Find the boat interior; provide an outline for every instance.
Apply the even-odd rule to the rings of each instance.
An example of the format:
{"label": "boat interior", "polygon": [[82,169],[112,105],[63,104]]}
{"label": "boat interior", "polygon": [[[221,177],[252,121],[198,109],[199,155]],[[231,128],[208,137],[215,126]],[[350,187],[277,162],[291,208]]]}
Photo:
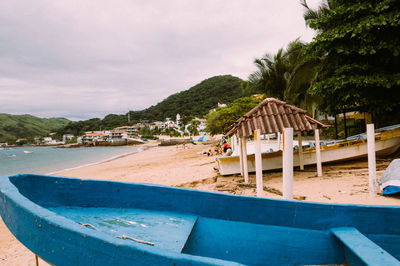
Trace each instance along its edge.
{"label": "boat interior", "polygon": [[31,211],[62,228],[88,236],[126,245],[134,248],[156,253],[162,250],[168,254],[176,254],[189,255],[195,261],[199,256],[248,265],[266,264],[275,265],[306,265],[341,264],[348,260],[372,263],[385,261],[391,263],[400,259],[400,228],[392,225],[393,220],[400,220],[400,207],[391,207],[383,208],[371,206],[351,205],[332,205],[326,204],[264,199],[222,194],[144,184],[135,184],[33,175],[20,175],[9,178],[15,188],[27,201],[32,202]]}

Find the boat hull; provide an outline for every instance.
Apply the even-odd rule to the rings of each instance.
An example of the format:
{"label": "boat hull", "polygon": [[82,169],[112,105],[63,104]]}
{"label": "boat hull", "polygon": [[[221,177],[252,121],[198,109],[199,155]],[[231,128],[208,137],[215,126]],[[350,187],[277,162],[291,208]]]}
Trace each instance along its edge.
{"label": "boat hull", "polygon": [[[392,259],[400,259],[400,228],[392,225],[400,221],[400,208],[352,205],[337,205],[266,199],[231,195],[160,186],[32,175],[20,175],[0,178],[0,213],[6,225],[19,241],[48,262],[58,265],[235,265],[243,264],[252,265],[267,264],[271,265],[336,264],[343,263],[347,258],[343,247],[331,231],[332,228],[344,227],[353,227],[389,253]],[[153,245],[131,241],[134,230],[148,231],[142,237],[155,237],[151,239],[141,239],[153,241]],[[117,237],[109,225],[118,226],[119,234],[130,234],[124,239]],[[161,230],[167,226],[175,227],[181,233],[173,233],[173,230]],[[122,223],[126,216],[130,216],[129,225]],[[122,212],[116,216],[109,214],[116,211]],[[148,218],[139,221],[140,214]],[[162,218],[171,222],[161,223]],[[87,216],[91,216],[91,220],[85,220]],[[173,223],[180,219],[183,223]],[[95,225],[96,218],[101,220]],[[110,224],[102,226],[106,221]],[[141,223],[146,226],[137,226]]]}
{"label": "boat hull", "polygon": [[[368,153],[367,143],[365,139],[356,141],[334,144],[330,147],[329,145],[321,149],[321,163],[335,162],[366,157]],[[216,158],[216,162],[221,175],[225,175],[240,174],[240,160],[239,156],[224,156]],[[385,156],[391,154],[400,148],[400,137],[396,137],[384,140],[376,140],[375,146],[377,156]],[[277,151],[279,152],[262,153],[262,170],[273,170],[282,168],[282,151]],[[303,151],[303,159],[304,165],[311,165],[316,164],[316,154],[315,149],[310,149]],[[255,157],[253,153],[247,156],[248,172],[255,172]],[[294,149],[293,163],[294,167],[298,167],[300,165],[299,160],[299,151]]]}

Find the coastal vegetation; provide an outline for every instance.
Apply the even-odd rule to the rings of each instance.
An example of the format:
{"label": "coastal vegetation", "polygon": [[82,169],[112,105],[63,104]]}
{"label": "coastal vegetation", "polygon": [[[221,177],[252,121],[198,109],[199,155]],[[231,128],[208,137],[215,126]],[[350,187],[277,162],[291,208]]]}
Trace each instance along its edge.
{"label": "coastal vegetation", "polygon": [[283,99],[291,103],[304,108],[309,107],[313,100],[310,94],[307,92],[315,75],[315,68],[317,61],[314,57],[310,57],[305,50],[307,44],[297,39],[287,45],[286,49],[281,48],[275,55],[267,53],[263,57],[254,59],[254,63],[258,70],[249,75],[247,82],[243,83],[246,93],[249,95],[257,93],[263,93],[270,97],[274,97],[279,99]]}
{"label": "coastal vegetation", "polygon": [[0,116],[0,142],[8,142],[13,143],[19,138],[25,138],[29,140],[27,141],[32,141],[34,137],[39,136],[45,136],[52,132],[53,132],[67,125],[71,121],[64,118],[41,118],[30,115],[14,115],[1,113]]}
{"label": "coastal vegetation", "polygon": [[310,89],[310,94],[318,96],[320,100],[318,104],[320,109],[330,114],[334,114],[349,110],[359,110],[371,113],[376,123],[389,123],[398,122],[400,117],[400,2],[389,0],[370,0],[358,2],[339,0],[328,0],[317,10],[310,9],[305,0],[301,3],[306,9],[304,16],[306,22],[309,27],[316,30],[318,34],[306,49],[307,53],[319,58],[319,63],[316,68],[317,73]]}
{"label": "coastal vegetation", "polygon": [[245,88],[248,94],[257,93],[266,93],[268,97],[276,97],[310,111],[313,104],[319,110],[327,114],[334,115],[348,111],[358,111],[372,113],[373,122],[381,126],[400,122],[400,5],[398,1],[385,0],[377,1],[372,0],[359,2],[336,0],[325,0],[318,9],[314,10],[308,7],[306,0],[300,2],[305,9],[304,17],[306,24],[318,33],[311,43],[303,43],[297,40],[290,43],[285,50],[281,48],[275,55],[267,54],[253,61],[258,70],[251,74],[245,83]]}
{"label": "coastal vegetation", "polygon": [[216,109],[216,111],[210,113],[206,116],[207,122],[207,130],[212,135],[224,133],[229,126],[246,113],[257,105],[265,97],[261,96],[262,97],[244,97],[237,99],[232,103],[229,104],[225,107],[220,107]]}
{"label": "coastal vegetation", "polygon": [[[83,121],[72,122],[57,131],[57,135],[60,139],[63,134],[81,135],[87,131],[91,131],[111,129],[120,126],[133,124],[139,122],[163,121],[167,118],[175,119],[176,115],[180,114],[182,118],[181,122],[183,126],[189,123],[195,117],[202,117],[208,113],[212,108],[216,108],[218,103],[229,103],[243,95],[243,90],[241,85],[243,81],[239,78],[229,75],[217,76],[205,80],[187,90],[171,95],[159,103],[144,110],[138,111],[130,111],[129,113],[120,115],[114,114],[110,114],[102,119],[96,118]],[[153,135],[161,133],[157,131],[144,128],[142,134],[148,138]],[[180,133],[170,128],[165,134],[179,137]],[[195,128],[191,127],[189,131],[196,132]]]}
{"label": "coastal vegetation", "polygon": [[140,121],[144,120],[155,121],[162,121],[168,118],[174,118],[178,113],[182,116],[201,117],[207,114],[209,110],[216,107],[218,103],[229,103],[243,95],[241,84],[244,81],[239,78],[229,75],[224,75],[220,76],[216,76],[205,80],[187,90],[171,95],[159,103],[144,110],[138,111],[130,111],[129,113],[131,121]]}

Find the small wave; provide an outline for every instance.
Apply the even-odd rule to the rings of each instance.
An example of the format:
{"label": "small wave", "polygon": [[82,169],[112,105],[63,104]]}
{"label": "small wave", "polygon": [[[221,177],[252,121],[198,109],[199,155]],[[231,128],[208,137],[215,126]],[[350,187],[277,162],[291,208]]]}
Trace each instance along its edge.
{"label": "small wave", "polygon": [[130,152],[115,156],[112,157],[107,159],[92,163],[90,163],[82,165],[75,167],[67,168],[60,170],[55,171],[47,173],[45,174],[48,175],[52,175],[60,173],[65,171],[69,171],[74,170],[85,167],[90,166],[96,165],[111,161],[128,156],[134,154],[138,153],[143,151],[144,149],[143,147],[139,147],[136,151]]}

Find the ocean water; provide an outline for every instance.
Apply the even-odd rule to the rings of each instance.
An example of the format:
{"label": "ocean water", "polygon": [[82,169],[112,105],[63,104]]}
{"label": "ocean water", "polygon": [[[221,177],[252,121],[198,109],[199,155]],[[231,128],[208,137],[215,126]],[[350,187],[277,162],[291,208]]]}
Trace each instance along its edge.
{"label": "ocean water", "polygon": [[49,174],[63,170],[101,162],[124,156],[130,154],[139,152],[144,148],[136,146],[116,146],[112,147],[93,147],[71,148],[43,147],[21,147],[0,149],[0,176],[22,173]]}

